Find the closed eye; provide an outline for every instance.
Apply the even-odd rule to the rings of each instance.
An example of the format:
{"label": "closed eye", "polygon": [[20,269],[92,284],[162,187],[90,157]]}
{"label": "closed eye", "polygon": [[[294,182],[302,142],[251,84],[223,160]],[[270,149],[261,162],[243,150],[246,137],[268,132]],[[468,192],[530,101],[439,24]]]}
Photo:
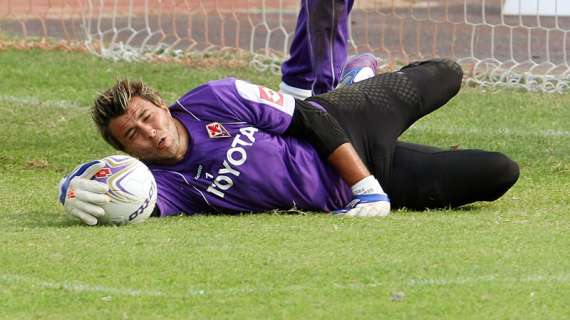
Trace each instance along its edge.
{"label": "closed eye", "polygon": [[133,140],[133,139],[136,135],[136,129],[134,129],[130,131],[128,137],[129,140]]}

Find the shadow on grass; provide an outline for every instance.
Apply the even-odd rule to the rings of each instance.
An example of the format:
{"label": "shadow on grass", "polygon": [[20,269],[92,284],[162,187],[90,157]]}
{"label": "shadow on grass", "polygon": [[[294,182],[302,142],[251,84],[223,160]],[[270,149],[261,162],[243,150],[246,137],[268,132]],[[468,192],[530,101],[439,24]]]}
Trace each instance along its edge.
{"label": "shadow on grass", "polygon": [[[37,210],[25,213],[5,213],[3,227],[8,228],[14,227],[33,228],[41,229],[46,228],[64,229],[80,227],[90,228],[94,226],[88,226],[80,221],[67,216],[63,213],[59,212],[49,212]],[[172,222],[180,219],[171,219],[175,217],[182,219],[189,219],[201,217],[245,218],[249,219],[258,216],[297,216],[301,217],[308,216],[320,216],[324,217],[329,216],[334,217],[331,213],[324,212],[289,210],[274,210],[261,213],[256,213],[252,212],[232,214],[204,213],[188,216],[182,214],[177,216],[160,218],[152,217],[148,221],[157,221]],[[483,204],[472,204],[456,208],[451,208],[433,209],[420,211],[403,208],[392,210],[391,216],[409,217],[420,216],[429,217],[430,215],[437,216],[448,215],[479,214],[481,210],[489,205]],[[100,228],[117,227],[112,225],[97,225],[96,227]]]}
{"label": "shadow on grass", "polygon": [[392,211],[392,214],[413,215],[441,215],[454,214],[452,215],[459,214],[475,214],[479,211],[485,207],[485,205],[477,204],[470,204],[455,208],[442,208],[434,209],[418,210],[414,210],[406,208],[400,208]]}

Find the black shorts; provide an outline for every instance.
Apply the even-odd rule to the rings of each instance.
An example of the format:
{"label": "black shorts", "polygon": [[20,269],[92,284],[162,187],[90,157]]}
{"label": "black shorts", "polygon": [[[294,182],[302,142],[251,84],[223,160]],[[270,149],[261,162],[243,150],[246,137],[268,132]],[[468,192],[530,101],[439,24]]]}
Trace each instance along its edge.
{"label": "black shorts", "polygon": [[440,59],[413,63],[396,72],[382,74],[332,92],[312,97],[308,99],[322,105],[339,123],[346,133],[362,160],[379,181],[391,199],[393,207],[406,207],[416,209],[447,207],[454,207],[475,201],[496,199],[512,186],[518,177],[518,166],[504,155],[478,150],[465,150],[457,151],[443,150],[431,147],[399,142],[398,137],[417,120],[442,106],[457,94],[461,86],[462,75],[461,66],[450,60]]}

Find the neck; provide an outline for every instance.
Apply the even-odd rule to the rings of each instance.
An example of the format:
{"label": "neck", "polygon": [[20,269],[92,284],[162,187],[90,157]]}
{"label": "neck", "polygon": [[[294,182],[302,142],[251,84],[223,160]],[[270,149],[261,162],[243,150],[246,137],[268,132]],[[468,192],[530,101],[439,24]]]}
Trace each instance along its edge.
{"label": "neck", "polygon": [[178,119],[174,118],[174,121],[179,139],[179,146],[174,159],[176,163],[182,160],[186,154],[189,147],[189,141],[190,143],[189,134],[184,126]]}

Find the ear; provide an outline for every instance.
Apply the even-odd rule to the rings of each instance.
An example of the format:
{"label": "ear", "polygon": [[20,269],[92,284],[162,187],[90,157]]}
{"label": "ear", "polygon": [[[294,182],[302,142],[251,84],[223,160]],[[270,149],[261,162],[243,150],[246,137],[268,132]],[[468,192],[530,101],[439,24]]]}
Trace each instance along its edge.
{"label": "ear", "polygon": [[161,109],[163,109],[168,113],[166,114],[171,115],[170,110],[168,106],[165,106],[167,105],[163,103],[159,105],[160,110]]}

